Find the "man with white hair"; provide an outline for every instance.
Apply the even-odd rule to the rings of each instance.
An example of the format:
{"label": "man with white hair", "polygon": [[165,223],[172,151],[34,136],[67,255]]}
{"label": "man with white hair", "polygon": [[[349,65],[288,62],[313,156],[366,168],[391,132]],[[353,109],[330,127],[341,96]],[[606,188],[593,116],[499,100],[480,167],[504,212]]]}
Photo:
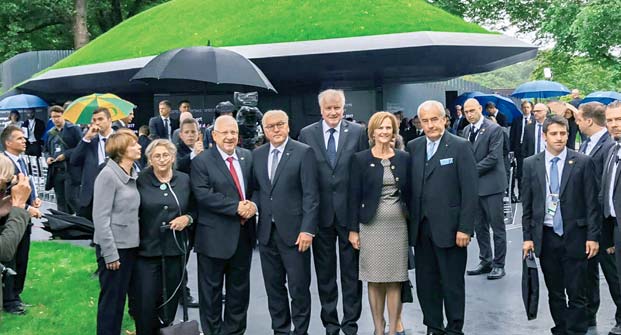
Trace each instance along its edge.
{"label": "man with white hair", "polygon": [[[467,247],[473,232],[478,199],[478,177],[474,154],[470,142],[445,131],[446,116],[444,107],[440,102],[431,100],[422,103],[418,109],[418,115],[426,135],[409,142],[407,149],[411,156],[411,177],[410,230],[410,241],[415,247],[417,293],[424,316],[424,323],[427,327],[427,334],[463,334],[465,307],[465,282],[464,277],[467,258]],[[444,327],[443,306],[447,321]]]}

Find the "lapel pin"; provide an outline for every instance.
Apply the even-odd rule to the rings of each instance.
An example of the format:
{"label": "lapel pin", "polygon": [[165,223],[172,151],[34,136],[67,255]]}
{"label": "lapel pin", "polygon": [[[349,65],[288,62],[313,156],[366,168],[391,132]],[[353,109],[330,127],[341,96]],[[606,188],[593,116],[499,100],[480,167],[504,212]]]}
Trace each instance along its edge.
{"label": "lapel pin", "polygon": [[370,167],[375,167],[375,165],[376,164],[372,163],[371,162]]}
{"label": "lapel pin", "polygon": [[240,160],[244,161],[242,160],[246,159],[244,157],[240,157]]}
{"label": "lapel pin", "polygon": [[348,129],[344,129],[345,134],[347,131],[348,133]]}
{"label": "lapel pin", "polygon": [[573,160],[569,160],[568,163],[570,165],[571,165],[575,162]]}
{"label": "lapel pin", "polygon": [[394,165],[390,167],[392,168],[390,169],[395,170],[395,166]]}
{"label": "lapel pin", "polygon": [[285,154],[288,156],[291,154],[288,152]]}
{"label": "lapel pin", "polygon": [[397,181],[399,181],[399,177],[395,177],[395,181],[399,182]]}

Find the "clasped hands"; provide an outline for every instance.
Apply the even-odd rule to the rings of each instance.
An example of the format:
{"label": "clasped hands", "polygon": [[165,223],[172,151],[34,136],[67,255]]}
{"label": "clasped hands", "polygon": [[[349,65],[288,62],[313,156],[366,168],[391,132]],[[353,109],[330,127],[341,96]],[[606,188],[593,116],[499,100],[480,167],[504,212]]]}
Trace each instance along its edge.
{"label": "clasped hands", "polygon": [[255,204],[251,201],[247,200],[242,200],[244,201],[240,201],[238,205],[237,214],[244,219],[249,219],[255,215],[257,210],[257,208]]}

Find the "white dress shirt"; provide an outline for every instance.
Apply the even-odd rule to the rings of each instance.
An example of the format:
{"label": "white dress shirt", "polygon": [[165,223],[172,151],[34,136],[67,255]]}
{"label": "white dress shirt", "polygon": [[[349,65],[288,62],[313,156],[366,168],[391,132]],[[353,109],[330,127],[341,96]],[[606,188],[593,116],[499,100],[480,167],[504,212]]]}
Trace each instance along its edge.
{"label": "white dress shirt", "polygon": [[471,133],[476,131],[475,141],[476,141],[476,137],[477,139],[479,135],[479,132],[478,132],[481,128],[484,121],[484,117],[482,115],[477,122],[473,124],[471,124]]}
{"label": "white dress shirt", "polygon": [[[322,121],[322,127],[324,139],[324,144],[327,151],[328,145],[328,143],[330,135],[330,131],[328,131],[332,128],[323,120]],[[338,153],[338,147],[340,132],[341,125],[342,121],[341,121],[336,125],[338,126],[334,127],[335,131],[333,136],[335,141],[335,148]]]}
{"label": "white dress shirt", "polygon": [[606,128],[602,128],[602,129],[591,136],[589,138],[589,142],[587,145],[585,153],[586,155],[590,155],[591,152],[595,147],[601,138],[605,133],[606,135],[607,130]]}
{"label": "white dress shirt", "polygon": [[[554,157],[558,157],[560,160],[556,163],[558,172],[559,189],[561,184],[563,168],[566,160],[567,154],[567,150],[566,148],[557,156],[552,155],[548,150],[545,150],[545,156],[546,178],[546,208],[544,220],[544,225],[549,227],[553,227],[553,215],[548,214],[547,210],[548,204],[548,199],[550,199],[550,175],[551,161]],[[560,211],[561,209],[560,201],[559,200],[556,211]],[[560,197],[560,193],[558,196]]]}
{"label": "white dress shirt", "polygon": [[237,155],[235,151],[232,155],[230,155],[223,151],[216,145],[216,147],[221,156],[225,163],[226,167],[230,170],[230,166],[228,161],[226,160],[230,157],[233,157],[233,165],[237,176],[244,200],[246,199],[245,187],[244,178],[238,156]]}
{"label": "white dress shirt", "polygon": [[[23,161],[26,166],[26,169],[28,169],[28,164],[27,166],[26,160],[19,156],[14,155],[7,151],[5,151],[6,155],[10,158],[21,173],[25,176],[32,178],[32,176],[30,176],[28,171],[23,171],[19,163],[19,159],[22,158]],[[36,189],[36,188],[30,191],[34,192],[35,198],[39,196],[38,195]]]}

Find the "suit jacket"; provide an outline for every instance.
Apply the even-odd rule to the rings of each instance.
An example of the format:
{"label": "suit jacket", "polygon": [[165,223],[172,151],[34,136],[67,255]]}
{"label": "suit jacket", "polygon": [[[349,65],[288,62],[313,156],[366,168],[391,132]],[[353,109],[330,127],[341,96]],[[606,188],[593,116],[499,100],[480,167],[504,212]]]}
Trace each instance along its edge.
{"label": "suit jacket", "polygon": [[[504,192],[507,186],[507,180],[505,166],[503,149],[504,145],[504,137],[503,128],[487,119],[484,119],[476,137],[473,147],[479,179],[478,192],[479,196],[485,196]],[[469,124],[464,130],[464,137],[468,139],[472,131],[473,125]]]}
{"label": "suit jacket", "polygon": [[596,179],[596,183],[599,189],[602,185],[602,176],[604,172],[604,168],[610,149],[614,146],[615,142],[611,137],[609,133],[606,131],[595,145],[589,154],[592,159],[595,166],[594,174]]}
{"label": "suit jacket", "polygon": [[495,117],[498,125],[502,127],[508,127],[509,125],[507,118],[502,112],[498,111]]}
{"label": "suit jacket", "polygon": [[347,208],[348,189],[350,178],[350,168],[352,156],[357,152],[368,148],[368,138],[363,128],[357,124],[342,120],[340,128],[335,169],[331,166],[328,160],[321,120],[302,129],[299,136],[299,141],[308,145],[313,149],[317,161],[319,190],[320,194],[319,226],[326,227],[333,225],[335,215],[341,226],[347,226],[347,211],[342,209]]}
{"label": "suit jacket", "polygon": [[456,245],[456,235],[458,231],[472,235],[474,226],[475,213],[478,207],[478,184],[476,163],[470,142],[445,131],[434,156],[426,162],[426,137],[421,137],[408,144],[407,150],[410,154],[410,172],[411,198],[410,205],[411,223],[409,231],[411,245],[416,244],[419,227],[423,219],[427,219],[430,225],[433,242],[439,247],[448,248]]}
{"label": "suit jacket", "polygon": [[62,162],[53,163],[52,166],[59,164],[66,164],[71,180],[74,185],[78,185],[80,183],[81,175],[81,170],[79,167],[69,164],[74,151],[82,138],[82,133],[80,128],[67,121],[66,121],[61,132],[57,132],[56,127],[49,130],[45,145],[45,149],[49,156],[53,157],[57,157],[59,154],[55,152],[55,148],[53,148],[54,137],[58,135],[64,144],[64,149],[61,153],[65,155],[65,160]]}
{"label": "suit jacket", "polygon": [[[232,257],[236,250],[238,245],[241,226],[241,219],[237,212],[240,198],[227,164],[222,158],[217,148],[213,147],[203,152],[192,160],[191,167],[192,188],[197,201],[198,217],[196,232],[195,251],[201,254],[216,258],[225,259]],[[242,171],[245,194],[247,199],[252,199],[253,172],[252,174],[253,157],[249,150],[237,147],[236,152]],[[250,229],[250,239],[239,243],[248,243],[254,247],[256,238],[256,216],[243,223]]]}
{"label": "suit jacket", "polygon": [[[519,117],[513,119],[512,126],[511,124],[509,137],[510,139],[510,151],[512,151],[517,155],[521,155],[522,153],[521,151],[522,145],[520,142],[521,135],[522,133],[524,116],[520,115]],[[530,115],[531,124],[534,119],[532,115]]]}
{"label": "suit jacket", "polygon": [[28,134],[29,128],[29,124],[34,120],[35,124],[34,131],[34,135],[36,140],[40,145],[44,145],[43,138],[44,133],[45,135],[46,129],[45,125],[43,121],[36,118],[32,120],[28,119],[22,122],[22,126],[21,127],[26,129],[25,135],[26,137],[26,141],[29,142],[28,139],[30,134]]}
{"label": "suit jacket", "polygon": [[[348,193],[349,197],[349,206],[347,211],[350,215],[348,227],[350,231],[359,231],[359,224],[367,224],[375,217],[382,193],[384,169],[381,163],[381,160],[373,156],[370,149],[354,154],[351,163],[351,176],[350,189]],[[408,217],[408,210],[410,186],[408,180],[408,165],[410,162],[410,155],[406,152],[395,150],[395,155],[390,159],[391,165],[391,169],[399,190],[399,195],[405,218]]]}
{"label": "suit jacket", "polygon": [[[587,240],[598,241],[602,222],[600,208],[597,199],[598,189],[594,173],[595,165],[590,157],[568,149],[560,183],[560,209],[563,221],[563,238],[567,255],[576,258],[586,258],[585,251],[585,244]],[[545,151],[524,160],[522,182],[523,217],[522,215],[523,237],[524,241],[534,241],[536,255],[540,257],[542,248],[543,223],[546,211],[546,170]]]}
{"label": "suit jacket", "polygon": [[[152,139],[164,138],[167,139],[165,132],[164,124],[160,115],[152,117],[149,121],[149,127],[150,133],[149,137]],[[179,128],[179,120],[173,118],[169,116],[170,125],[171,129],[170,135],[171,139],[174,131]]]}
{"label": "suit jacket", "polygon": [[[525,129],[523,141],[521,150],[522,152],[522,157],[525,158],[529,157],[535,154],[536,130],[537,123],[534,119],[532,123],[527,125]],[[541,149],[543,152],[545,149],[544,140],[542,134],[541,139],[542,142]]]}
{"label": "suit jacket", "polygon": [[146,156],[146,149],[151,142],[150,138],[144,135],[142,135],[138,137],[138,142],[141,146],[141,157],[140,162],[142,167],[146,167],[148,160]]}
{"label": "suit jacket", "polygon": [[81,140],[73,152],[71,156],[70,164],[75,166],[81,169],[81,175],[79,197],[79,205],[82,207],[86,207],[91,203],[93,198],[94,182],[100,170],[98,159],[99,136],[96,136],[89,142]]}
{"label": "suit jacket", "polygon": [[177,170],[185,173],[190,175],[190,169],[192,160],[191,155],[192,150],[184,143],[181,140],[177,146],[176,166]]}
{"label": "suit jacket", "polygon": [[315,234],[319,218],[319,194],[317,168],[317,163],[313,149],[307,145],[289,138],[275,173],[273,182],[269,181],[268,163],[270,144],[266,143],[253,151],[254,186],[253,201],[258,205],[260,213],[257,234],[260,243],[267,245],[273,224],[282,240],[289,246],[294,246],[300,232]]}

